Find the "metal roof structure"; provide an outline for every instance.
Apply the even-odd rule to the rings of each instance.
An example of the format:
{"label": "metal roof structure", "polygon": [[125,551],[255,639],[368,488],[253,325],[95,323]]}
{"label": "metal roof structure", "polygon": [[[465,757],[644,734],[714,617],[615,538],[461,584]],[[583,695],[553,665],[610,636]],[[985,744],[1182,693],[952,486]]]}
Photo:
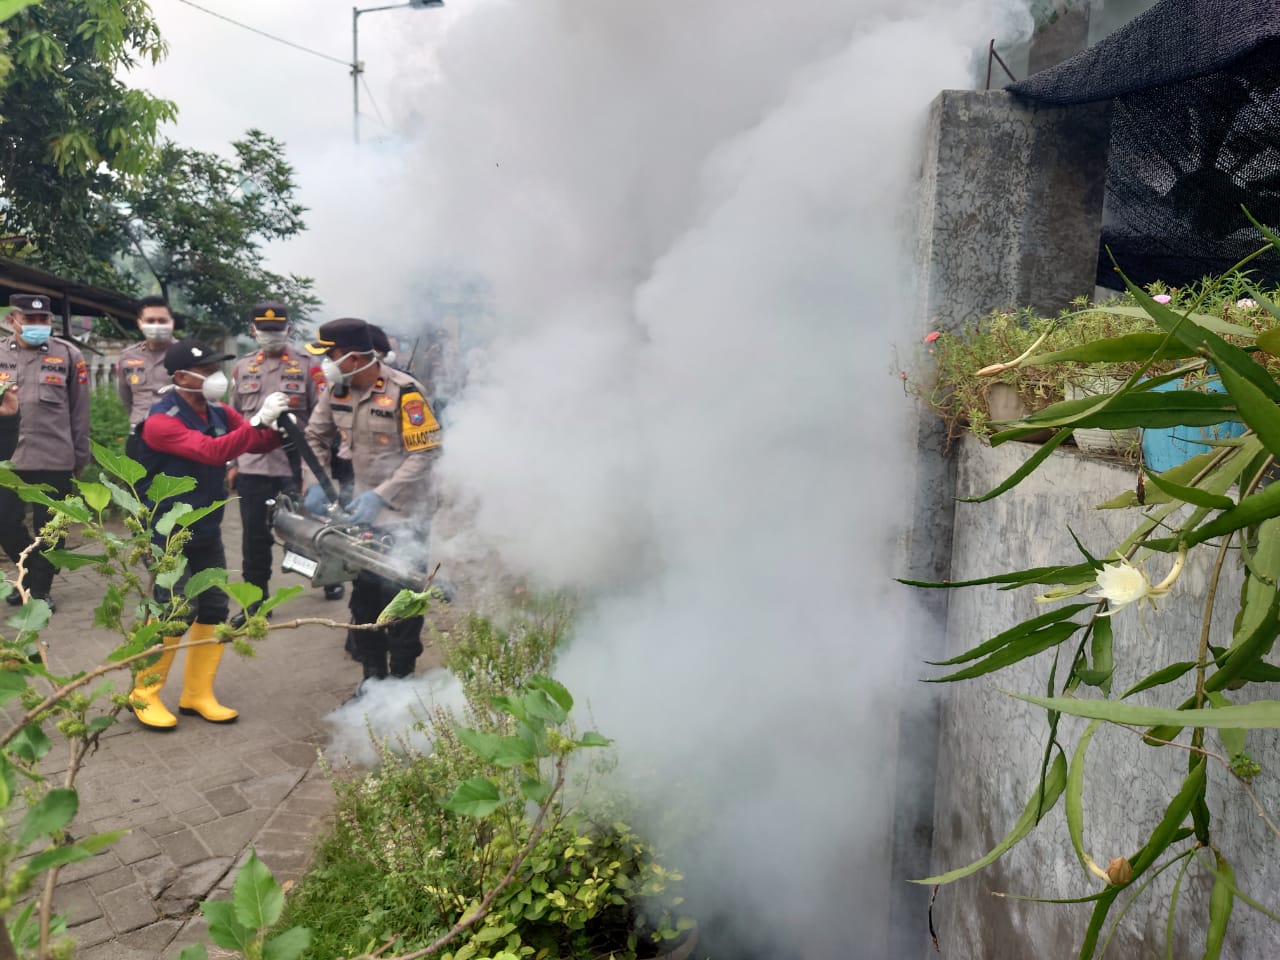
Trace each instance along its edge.
{"label": "metal roof structure", "polygon": [[0,304],[7,303],[9,295],[16,293],[42,294],[54,301],[54,311],[63,317],[64,327],[74,315],[107,316],[130,322],[137,316],[137,298],[116,291],[78,282],[69,278],[47,272],[22,261],[0,257]]}

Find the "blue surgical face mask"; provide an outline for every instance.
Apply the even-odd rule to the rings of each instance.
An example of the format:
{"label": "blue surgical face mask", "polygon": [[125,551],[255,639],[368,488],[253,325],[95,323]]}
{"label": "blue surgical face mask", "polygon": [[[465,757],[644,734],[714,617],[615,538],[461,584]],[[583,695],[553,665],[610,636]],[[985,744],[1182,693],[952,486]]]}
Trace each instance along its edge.
{"label": "blue surgical face mask", "polygon": [[20,335],[21,339],[31,346],[40,346],[47,342],[51,335],[51,325],[36,325],[28,324],[23,326]]}

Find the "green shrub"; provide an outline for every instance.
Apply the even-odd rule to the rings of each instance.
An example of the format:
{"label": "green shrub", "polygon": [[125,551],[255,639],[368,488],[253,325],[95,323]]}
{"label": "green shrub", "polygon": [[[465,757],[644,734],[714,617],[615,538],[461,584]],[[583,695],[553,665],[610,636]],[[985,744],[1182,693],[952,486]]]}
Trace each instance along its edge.
{"label": "green shrub", "polygon": [[[502,630],[481,617],[470,617],[459,637],[446,639],[446,658],[468,688],[468,730],[456,726],[440,712],[422,722],[434,743],[433,753],[401,755],[382,744],[379,769],[359,778],[335,778],[338,817],[318,847],[316,863],[289,902],[279,928],[306,927],[315,935],[308,956],[317,960],[375,952],[394,938],[396,954],[424,948],[468,915],[514,870],[511,881],[494,896],[490,912],[440,953],[447,960],[518,956],[580,960],[605,956],[627,960],[656,954],[661,942],[679,937],[693,922],[677,917],[679,877],[627,823],[634,812],[625,797],[603,785],[610,761],[578,762],[575,750],[609,743],[597,734],[576,735],[567,719],[573,700],[561,686],[532,672],[550,661],[567,621],[563,606],[553,605]],[[571,802],[562,791],[571,754],[575,772]]]}
{"label": "green shrub", "polygon": [[[125,444],[130,427],[128,414],[114,388],[105,385],[96,387],[92,392],[90,400],[91,439],[117,456],[124,456]],[[86,469],[83,480],[96,483],[101,477],[101,468],[94,461]]]}

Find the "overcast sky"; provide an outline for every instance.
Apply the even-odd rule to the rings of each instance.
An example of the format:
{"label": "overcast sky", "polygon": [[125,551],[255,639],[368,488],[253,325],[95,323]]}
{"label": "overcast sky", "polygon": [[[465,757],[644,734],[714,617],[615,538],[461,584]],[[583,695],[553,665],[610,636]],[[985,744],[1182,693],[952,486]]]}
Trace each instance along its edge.
{"label": "overcast sky", "polygon": [[[288,158],[298,169],[302,202],[309,208],[309,236],[270,249],[267,256],[273,269],[315,276],[320,295],[336,310],[347,288],[330,258],[315,255],[316,248],[333,247],[335,234],[352,222],[351,191],[333,187],[348,177],[358,183],[362,167],[372,166],[406,145],[392,133],[416,112],[409,91],[431,72],[432,53],[450,27],[487,0],[451,0],[448,7],[424,10],[405,8],[367,13],[360,17],[360,56],[366,71],[361,91],[362,150],[352,151],[351,4],[342,0],[198,0],[200,6],[334,58],[330,61],[256,34],[178,0],[151,0],[152,9],[170,48],[168,58],[156,67],[141,66],[129,75],[128,83],[177,102],[180,119],[165,133],[184,145],[220,151],[253,126],[285,142]],[[378,0],[363,0],[362,6],[379,6]]]}
{"label": "overcast sky", "polygon": [[[332,62],[249,32],[177,0],[152,0],[152,8],[170,48],[169,56],[159,67],[138,69],[130,82],[177,102],[182,112],[174,135],[184,143],[205,148],[221,146],[253,125],[285,140],[292,151],[305,154],[329,143],[350,140],[352,101],[349,67],[352,38],[351,5],[341,0],[201,0],[199,5],[344,62]],[[365,79],[385,117],[396,108],[395,65],[406,50],[429,50],[462,12],[456,5],[435,10],[396,9],[365,14],[360,19],[360,55],[366,66]],[[379,122],[364,88],[361,92],[365,129],[371,139],[388,134],[388,126]],[[364,0],[364,6],[378,6],[377,0]],[[484,0],[464,0],[471,7]]]}

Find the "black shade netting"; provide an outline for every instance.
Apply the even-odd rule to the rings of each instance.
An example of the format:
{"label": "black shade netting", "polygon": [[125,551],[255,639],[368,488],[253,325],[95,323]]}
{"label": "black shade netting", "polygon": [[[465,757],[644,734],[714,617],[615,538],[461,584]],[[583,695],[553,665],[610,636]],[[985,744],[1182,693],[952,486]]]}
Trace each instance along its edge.
{"label": "black shade netting", "polygon": [[[1131,279],[1143,285],[1159,279],[1175,287],[1226,271],[1265,242],[1244,216],[1242,206],[1263,223],[1280,227],[1280,0],[1164,0],[1120,30],[1071,60],[1008,87],[1015,95],[1061,105],[1113,99],[1112,126],[1098,276],[1099,285],[1121,288],[1110,255]],[[1248,266],[1257,282],[1280,284],[1280,256],[1270,252]]]}

